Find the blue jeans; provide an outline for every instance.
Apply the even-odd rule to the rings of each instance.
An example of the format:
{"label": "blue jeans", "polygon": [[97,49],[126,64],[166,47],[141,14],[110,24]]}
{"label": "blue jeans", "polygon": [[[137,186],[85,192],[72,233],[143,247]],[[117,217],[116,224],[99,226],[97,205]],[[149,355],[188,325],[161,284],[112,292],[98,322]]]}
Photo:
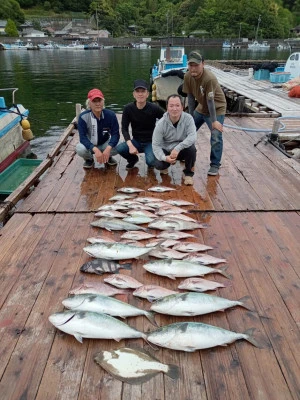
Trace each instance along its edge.
{"label": "blue jeans", "polygon": [[[85,147],[85,146],[80,143],[79,142],[76,146],[76,153],[85,160],[93,160],[93,156],[92,152]],[[109,141],[106,142],[100,145],[95,146],[102,152],[106,149],[107,146]],[[118,154],[116,150],[116,148],[112,148],[111,151],[110,156],[112,156]]]}
{"label": "blue jeans", "polygon": [[[191,146],[180,151],[177,157],[177,160],[186,162],[185,163],[185,168],[182,172],[187,176],[193,176],[194,174],[194,166],[196,159],[196,153],[197,151],[195,145],[191,145]],[[155,167],[159,170],[163,170],[169,168],[171,164],[165,161],[160,161],[156,160]],[[164,149],[162,149],[165,155],[170,155],[171,151],[168,151]]]}
{"label": "blue jeans", "polygon": [[[152,147],[152,143],[150,142],[140,142],[134,139],[130,140],[134,146],[135,146],[139,153],[144,153],[145,155],[146,164],[150,167],[154,167],[156,159],[153,153]],[[134,162],[138,159],[136,159],[137,155],[131,154],[129,152],[129,148],[126,142],[124,142],[119,144],[116,148],[117,152],[124,158],[128,161],[128,163]]]}
{"label": "blue jeans", "polygon": [[[209,128],[211,132],[211,137],[210,141],[211,145],[210,162],[210,166],[215,166],[219,168],[221,164],[221,161],[223,149],[223,140],[222,133],[216,129],[212,129],[212,123],[210,117],[200,113],[195,110],[193,115],[197,131],[205,122]],[[217,119],[223,126],[225,115],[217,115]]]}

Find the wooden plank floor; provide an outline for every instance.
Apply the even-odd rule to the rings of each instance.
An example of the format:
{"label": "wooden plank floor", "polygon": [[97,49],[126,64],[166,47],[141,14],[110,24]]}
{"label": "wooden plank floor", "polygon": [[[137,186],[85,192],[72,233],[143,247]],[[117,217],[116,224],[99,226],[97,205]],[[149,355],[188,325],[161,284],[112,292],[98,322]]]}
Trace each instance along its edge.
{"label": "wooden plank floor", "polygon": [[[209,140],[207,129],[202,129],[198,137],[194,187],[182,187],[182,164],[176,164],[168,175],[160,177],[154,170],[148,173],[142,157],[137,169],[127,172],[124,168],[125,162],[121,160],[117,168],[83,170],[82,161],[74,153],[77,135],[71,140],[35,189],[17,208],[15,213],[0,231],[0,388],[1,400],[38,399],[87,400],[104,399],[194,400],[237,399],[294,399],[300,399],[300,262],[300,170],[298,162],[285,156],[270,144],[257,143],[264,132],[250,132],[226,128],[224,135],[224,155],[219,177],[207,177]],[[191,210],[198,221],[208,223],[208,228],[195,231],[198,240],[215,248],[208,253],[226,259],[231,280],[215,273],[211,278],[228,286],[210,293],[235,300],[249,295],[252,312],[240,307],[191,319],[240,332],[255,328],[254,336],[264,345],[259,349],[244,341],[239,341],[227,346],[189,353],[160,348],[155,351],[141,340],[84,340],[82,345],[72,337],[57,330],[48,322],[48,315],[64,309],[61,303],[71,288],[86,282],[103,281],[103,276],[84,274],[79,271],[81,265],[90,259],[83,250],[87,238],[100,233],[98,229],[91,226],[95,211],[123,186],[135,186],[146,189],[157,183],[174,187],[177,191],[153,195],[164,199],[174,197],[190,200],[197,204]],[[95,364],[92,357],[101,349],[116,349],[125,345],[145,347],[161,361],[179,365],[180,377],[176,382],[161,373],[143,385],[122,384]],[[156,284],[175,290],[181,280],[172,280],[150,274],[142,268],[144,260],[133,261],[132,270],[121,270],[145,284]],[[226,118],[227,125],[261,129],[271,129],[273,121],[250,119]],[[128,324],[146,333],[155,329],[145,317],[128,318]],[[141,308],[149,309],[151,304],[129,294],[116,297]],[[190,318],[157,315],[157,320],[160,326]],[[120,233],[108,232],[104,234],[119,240]]]}

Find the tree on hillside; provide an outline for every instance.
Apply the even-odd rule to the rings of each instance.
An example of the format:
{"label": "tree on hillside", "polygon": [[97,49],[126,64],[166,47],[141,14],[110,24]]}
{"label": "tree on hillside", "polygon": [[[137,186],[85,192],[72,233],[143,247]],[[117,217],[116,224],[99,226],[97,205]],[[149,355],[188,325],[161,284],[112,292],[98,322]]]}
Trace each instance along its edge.
{"label": "tree on hillside", "polygon": [[0,15],[0,19],[5,20],[9,18],[16,23],[23,23],[25,20],[24,13],[21,11],[19,3],[15,0],[1,0]]}
{"label": "tree on hillside", "polygon": [[7,24],[5,28],[5,32],[8,37],[18,37],[19,35],[16,25],[11,19],[8,19],[7,22]]}

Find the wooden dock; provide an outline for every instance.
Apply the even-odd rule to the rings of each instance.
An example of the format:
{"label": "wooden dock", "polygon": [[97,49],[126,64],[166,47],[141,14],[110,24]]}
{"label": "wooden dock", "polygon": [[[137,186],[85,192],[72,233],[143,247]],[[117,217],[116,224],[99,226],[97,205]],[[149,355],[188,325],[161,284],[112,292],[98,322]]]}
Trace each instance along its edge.
{"label": "wooden dock", "polygon": [[[182,186],[182,163],[172,166],[168,175],[160,176],[156,170],[148,172],[142,154],[136,168],[127,173],[124,160],[119,160],[117,168],[83,170],[81,161],[74,151],[78,138],[77,132],[66,138],[64,146],[46,162],[51,165],[33,191],[22,201],[18,203],[13,215],[0,231],[0,330],[1,336],[0,359],[0,400],[44,400],[48,399],[75,400],[148,400],[224,400],[295,400],[300,398],[300,214],[300,163],[287,157],[269,143],[257,143],[264,134],[263,129],[272,129],[273,119],[235,118],[230,117],[224,122],[228,125],[255,129],[259,131],[238,130],[226,128],[224,134],[224,154],[219,177],[207,177],[209,162],[209,135],[206,128],[201,128],[198,137],[194,187]],[[210,278],[228,285],[212,293],[234,300],[249,296],[252,312],[240,307],[195,318],[180,318],[158,315],[157,320],[161,326],[178,321],[190,320],[202,322],[239,332],[255,327],[254,336],[263,344],[263,348],[257,348],[242,340],[227,346],[189,353],[160,348],[157,352],[141,340],[124,340],[120,341],[84,339],[83,344],[53,327],[48,320],[49,314],[64,310],[61,301],[68,296],[69,290],[85,282],[103,281],[103,276],[80,273],[80,266],[90,259],[83,250],[87,238],[101,233],[118,239],[121,233],[103,232],[89,225],[98,207],[109,202],[109,198],[121,187],[133,186],[145,189],[158,184],[174,187],[177,191],[154,195],[164,199],[174,197],[195,202],[195,206],[189,208],[192,216],[208,224],[208,228],[195,231],[197,240],[213,247],[209,254],[226,259],[231,280],[216,273]],[[162,362],[176,364],[180,370],[180,377],[176,382],[161,373],[144,384],[132,386],[116,380],[93,362],[93,356],[101,349],[115,349],[126,346],[144,347]],[[144,260],[134,261],[132,270],[121,270],[145,284],[156,284],[175,290],[181,280],[172,280],[147,273],[142,267]],[[128,318],[128,324],[144,333],[155,329],[145,317]],[[149,309],[150,304],[129,294],[116,297],[141,308]]]}

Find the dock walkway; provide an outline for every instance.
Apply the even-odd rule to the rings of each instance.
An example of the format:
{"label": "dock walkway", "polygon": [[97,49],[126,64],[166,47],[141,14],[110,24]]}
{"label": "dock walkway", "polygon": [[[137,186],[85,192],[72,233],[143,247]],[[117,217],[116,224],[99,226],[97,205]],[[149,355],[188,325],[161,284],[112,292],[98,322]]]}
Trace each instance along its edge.
{"label": "dock walkway", "polygon": [[[125,171],[125,161],[120,159],[116,168],[98,168],[83,170],[82,161],[74,152],[79,135],[74,132],[32,193],[18,205],[13,215],[0,231],[0,330],[1,336],[0,359],[0,400],[59,400],[140,400],[226,400],[296,400],[300,398],[300,245],[300,163],[286,156],[269,143],[261,142],[255,146],[263,134],[260,129],[272,129],[273,119],[241,118],[230,117],[225,120],[227,125],[255,128],[259,131],[238,130],[226,128],[224,134],[224,155],[219,177],[207,177],[209,162],[209,132],[203,127],[198,135],[194,187],[182,186],[182,164],[172,165],[168,175],[160,176],[157,171],[147,171],[142,154],[136,169]],[[214,247],[208,254],[226,259],[231,280],[215,273],[210,278],[226,285],[212,294],[235,300],[248,296],[249,311],[241,307],[197,317],[173,317],[166,315],[156,315],[159,326],[186,320],[206,323],[239,332],[255,327],[254,336],[263,348],[257,348],[243,340],[221,347],[188,353],[161,348],[157,352],[140,339],[115,341],[83,339],[83,344],[53,327],[48,320],[50,314],[63,310],[62,300],[67,297],[70,289],[85,283],[102,281],[104,277],[80,272],[81,265],[91,259],[83,250],[87,238],[99,234],[119,240],[120,233],[103,231],[91,226],[96,209],[104,204],[124,186],[133,186],[146,190],[157,183],[177,189],[163,194],[145,192],[147,196],[186,199],[196,204],[188,209],[189,215],[208,225],[206,229],[194,231],[197,241]],[[175,381],[161,373],[144,384],[133,386],[116,380],[96,364],[93,359],[97,351],[116,349],[124,346],[145,348],[162,362],[178,365],[181,377]],[[145,284],[157,284],[176,291],[181,279],[174,280],[150,274],[142,268],[143,260],[134,260],[131,270],[120,270]],[[146,333],[155,329],[145,317],[128,318],[127,324]],[[116,297],[144,309],[150,309],[150,303],[128,294]]]}

